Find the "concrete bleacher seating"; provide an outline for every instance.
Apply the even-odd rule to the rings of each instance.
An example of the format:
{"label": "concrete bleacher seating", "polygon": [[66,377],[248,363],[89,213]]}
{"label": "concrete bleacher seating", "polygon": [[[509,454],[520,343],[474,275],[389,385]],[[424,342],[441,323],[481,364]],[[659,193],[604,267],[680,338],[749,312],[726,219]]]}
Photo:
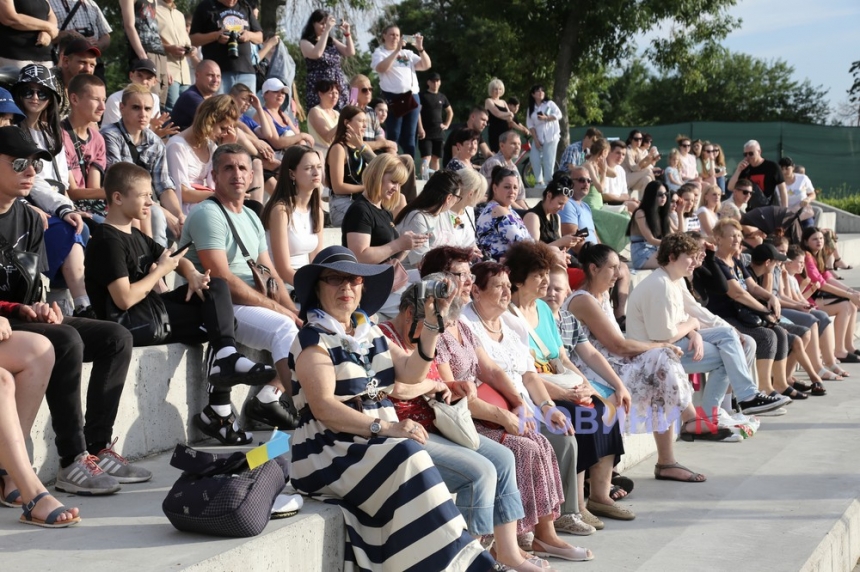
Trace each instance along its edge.
{"label": "concrete bleacher seating", "polygon": [[[860,367],[849,368],[853,377],[841,383],[829,383],[830,396],[793,405],[788,416],[764,420],[761,436],[740,444],[678,444],[678,460],[711,476],[708,486],[655,482],[650,462],[641,462],[656,452],[650,435],[625,436],[626,453],[620,467],[638,482],[633,497],[625,503],[640,515],[633,523],[607,522],[607,529],[589,538],[566,537],[569,541],[592,548],[598,556],[591,566],[597,570],[691,570],[703,567],[725,571],[740,565],[751,570],[851,571],[860,556],[860,485],[856,478],[860,444],[855,437],[860,426],[860,395],[850,386],[860,378]],[[197,442],[203,437],[190,420],[206,404],[202,347],[174,344],[135,350],[116,424],[117,450],[155,472],[153,482],[127,486],[112,498],[88,498],[59,495],[65,503],[81,507],[85,520],[81,526],[59,533],[44,533],[16,524],[17,511],[0,510],[0,563],[7,570],[60,569],[71,571],[90,569],[94,562],[137,570],[288,570],[292,572],[339,570],[343,559],[344,528],[339,508],[309,499],[297,517],[271,523],[261,536],[251,539],[221,539],[178,533],[164,519],[159,504],[180,472],[168,467],[169,453],[178,442]],[[31,434],[33,461],[43,482],[52,482],[58,467],[48,409],[43,403]],[[845,262],[860,267],[860,235],[840,235],[840,246]],[[239,386],[234,391],[233,404],[239,412],[250,388]],[[326,245],[340,243],[340,229],[324,229]],[[859,270],[843,273],[852,285],[860,285]],[[90,366],[84,366],[82,396],[85,401]],[[575,565],[552,560],[558,570],[573,570]],[[651,271],[638,271],[633,278],[634,287]]]}

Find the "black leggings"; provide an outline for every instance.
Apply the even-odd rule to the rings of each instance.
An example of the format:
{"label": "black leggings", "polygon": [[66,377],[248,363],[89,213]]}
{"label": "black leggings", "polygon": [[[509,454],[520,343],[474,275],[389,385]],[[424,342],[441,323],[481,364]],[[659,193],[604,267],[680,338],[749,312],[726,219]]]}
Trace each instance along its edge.
{"label": "black leggings", "polygon": [[208,290],[203,290],[203,300],[196,293],[186,302],[188,291],[188,284],[184,285],[172,291],[159,295],[165,305],[171,329],[167,343],[181,343],[192,344],[209,342],[212,350],[217,351],[224,347],[235,346],[235,323],[231,296],[226,281],[220,278],[211,278]]}
{"label": "black leggings", "polygon": [[756,343],[756,359],[771,359],[776,361],[780,361],[786,359],[789,350],[788,333],[781,326],[777,325],[771,328],[763,327],[749,327],[742,324],[735,318],[723,318],[741,333],[752,337]]}
{"label": "black leggings", "polygon": [[[10,320],[13,330],[38,333],[49,339],[55,351],[55,363],[46,392],[46,399],[51,415],[52,426],[56,435],[55,442],[63,466],[69,466],[75,457],[91,446],[100,450],[110,442],[121,396],[131,360],[133,343],[131,333],[121,325],[106,321],[66,317],[61,324],[30,323],[14,319]],[[93,362],[87,393],[86,418],[82,416],[81,399],[82,362]]]}

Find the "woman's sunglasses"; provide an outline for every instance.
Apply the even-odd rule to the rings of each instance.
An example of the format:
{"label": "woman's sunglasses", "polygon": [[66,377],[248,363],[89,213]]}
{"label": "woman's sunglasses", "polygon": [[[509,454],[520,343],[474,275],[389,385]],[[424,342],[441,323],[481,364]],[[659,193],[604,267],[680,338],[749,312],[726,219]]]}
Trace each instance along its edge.
{"label": "woman's sunglasses", "polygon": [[12,165],[12,168],[15,173],[22,173],[31,165],[32,165],[36,174],[40,173],[43,167],[43,163],[41,159],[18,158],[11,161],[6,161]]}
{"label": "woman's sunglasses", "polygon": [[40,101],[47,101],[50,95],[45,91],[41,89],[34,88],[30,88],[22,91],[22,97],[25,99],[30,99],[36,97]]}
{"label": "woman's sunglasses", "polygon": [[343,283],[348,281],[353,286],[363,284],[364,280],[364,276],[346,275],[331,275],[327,276],[322,276],[318,279],[334,287],[340,287]]}

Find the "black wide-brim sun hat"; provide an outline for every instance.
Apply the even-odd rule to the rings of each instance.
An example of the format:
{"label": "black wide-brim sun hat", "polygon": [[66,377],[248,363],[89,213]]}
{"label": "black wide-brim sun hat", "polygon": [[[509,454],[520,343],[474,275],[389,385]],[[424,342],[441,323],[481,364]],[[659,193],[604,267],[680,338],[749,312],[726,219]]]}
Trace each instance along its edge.
{"label": "black wide-brim sun hat", "polygon": [[359,308],[369,316],[378,312],[391,293],[394,279],[394,267],[388,264],[363,264],[358,262],[353,252],[344,246],[334,245],[321,250],[311,263],[302,267],[296,272],[294,280],[296,301],[300,306],[299,318],[306,319],[307,311],[319,305],[316,294],[316,286],[322,271],[328,269],[338,272],[365,278]]}

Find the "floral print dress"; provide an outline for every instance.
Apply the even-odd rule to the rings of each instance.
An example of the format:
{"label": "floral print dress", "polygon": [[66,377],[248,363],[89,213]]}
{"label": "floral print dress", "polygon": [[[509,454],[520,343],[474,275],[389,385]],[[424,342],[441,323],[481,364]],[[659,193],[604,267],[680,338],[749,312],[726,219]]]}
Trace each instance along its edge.
{"label": "floral print dress", "polygon": [[487,256],[498,262],[505,255],[510,245],[523,240],[531,240],[531,237],[520,216],[516,211],[510,208],[509,214],[498,217],[493,217],[492,212],[495,207],[500,206],[497,201],[493,200],[486,204],[477,221],[477,247]]}
{"label": "floral print dress", "polygon": [[307,72],[306,79],[306,109],[311,109],[320,104],[320,98],[315,86],[318,81],[325,79],[336,82],[339,92],[339,101],[334,107],[339,111],[348,104],[349,89],[346,77],[341,67],[341,55],[334,43],[330,41],[319,59],[305,58]]}
{"label": "floral print dress", "polygon": [[[692,388],[678,358],[670,348],[656,348],[630,358],[621,357],[612,353],[601,343],[584,322],[579,323],[591,343],[608,361],[631,395],[632,409],[622,428],[626,431],[635,433],[664,432],[681,416],[681,412],[692,402]],[[598,300],[590,292],[580,290],[571,294],[562,307],[567,308],[571,299],[580,296],[589,296],[597,302],[619,335],[621,331],[615,319],[607,295]],[[599,376],[574,351],[569,357],[589,380]]]}

